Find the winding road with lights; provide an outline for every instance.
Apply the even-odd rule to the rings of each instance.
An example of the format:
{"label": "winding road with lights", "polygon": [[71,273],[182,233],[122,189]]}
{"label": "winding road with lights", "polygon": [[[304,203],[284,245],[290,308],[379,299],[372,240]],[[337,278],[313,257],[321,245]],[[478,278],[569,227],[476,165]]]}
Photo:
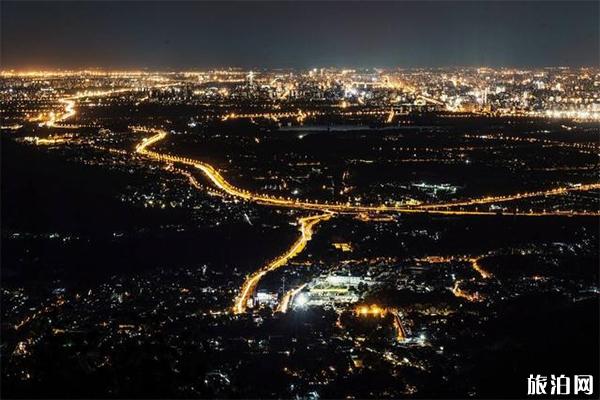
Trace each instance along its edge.
{"label": "winding road with lights", "polygon": [[[502,213],[490,211],[465,210],[458,207],[505,202],[536,197],[560,196],[570,192],[600,189],[600,183],[574,185],[567,187],[559,187],[546,190],[497,196],[488,196],[455,202],[412,205],[395,204],[367,205],[359,205],[347,203],[333,203],[314,201],[306,201],[257,193],[237,187],[226,180],[215,167],[205,162],[186,157],[152,151],[152,146],[166,139],[168,135],[165,130],[145,127],[132,127],[133,130],[148,133],[153,135],[142,140],[135,148],[136,153],[158,162],[184,165],[201,171],[217,190],[229,196],[246,201],[269,206],[307,211],[320,212],[316,215],[305,216],[298,219],[300,236],[285,252],[247,277],[236,296],[232,310],[233,314],[242,314],[247,311],[249,301],[260,281],[265,275],[286,265],[289,260],[301,253],[311,239],[317,225],[332,218],[337,214],[349,214],[422,213],[465,216],[499,216],[503,215],[525,217],[566,216],[599,217],[599,212],[564,211],[538,212],[520,212]],[[57,116],[53,114],[43,125],[50,127],[59,127],[58,123],[62,122],[75,115],[76,100],[88,97],[100,97],[133,90],[134,89],[120,89],[111,91],[84,93],[58,100],[65,106],[64,112]],[[287,293],[278,307],[279,311],[286,312],[293,297],[298,292],[297,288]],[[458,280],[451,291],[458,297],[462,297],[470,301],[478,300],[473,295],[466,293],[460,289]],[[180,169],[175,170],[188,177],[191,185],[200,190],[200,185],[190,172]],[[485,279],[489,278],[489,274],[481,268],[475,258],[470,260],[474,269]]]}

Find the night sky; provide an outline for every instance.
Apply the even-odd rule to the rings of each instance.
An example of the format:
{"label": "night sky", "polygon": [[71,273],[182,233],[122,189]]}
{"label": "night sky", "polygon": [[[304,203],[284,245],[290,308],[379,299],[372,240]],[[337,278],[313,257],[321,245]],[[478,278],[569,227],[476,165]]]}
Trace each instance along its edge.
{"label": "night sky", "polygon": [[174,69],[228,66],[251,67],[299,67],[336,66],[370,67],[457,66],[597,66],[599,62],[599,2],[549,1],[503,2],[478,1],[412,2],[175,2],[59,2],[3,1],[1,5],[2,68],[80,68],[84,67]]}

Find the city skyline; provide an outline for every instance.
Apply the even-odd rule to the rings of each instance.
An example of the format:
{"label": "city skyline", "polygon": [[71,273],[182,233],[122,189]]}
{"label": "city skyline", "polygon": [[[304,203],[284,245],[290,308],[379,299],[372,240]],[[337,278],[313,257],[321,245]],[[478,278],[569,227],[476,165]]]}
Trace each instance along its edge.
{"label": "city skyline", "polygon": [[[145,72],[2,73],[2,244],[2,397],[237,398],[515,398],[557,390],[581,396],[597,393],[598,351],[598,137],[600,69],[549,68],[544,70],[474,69],[382,71],[378,70],[316,69],[299,72],[236,70],[167,73]],[[264,382],[265,373],[278,378]]]}

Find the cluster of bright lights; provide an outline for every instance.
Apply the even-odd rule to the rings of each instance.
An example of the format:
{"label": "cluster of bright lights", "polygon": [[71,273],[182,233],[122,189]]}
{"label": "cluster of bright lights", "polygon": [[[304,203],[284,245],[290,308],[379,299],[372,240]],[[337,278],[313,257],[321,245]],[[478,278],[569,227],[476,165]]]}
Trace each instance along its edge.
{"label": "cluster of bright lights", "polygon": [[375,304],[369,305],[371,306],[365,305],[357,306],[354,311],[357,316],[368,316],[383,317],[387,314],[388,310],[382,307]]}

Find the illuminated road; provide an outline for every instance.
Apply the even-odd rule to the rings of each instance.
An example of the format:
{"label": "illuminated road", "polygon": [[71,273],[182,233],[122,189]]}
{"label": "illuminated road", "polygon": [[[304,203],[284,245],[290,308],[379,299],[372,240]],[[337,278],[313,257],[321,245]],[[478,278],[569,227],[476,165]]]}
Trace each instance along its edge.
{"label": "illuminated road", "polygon": [[[600,184],[575,185],[568,187],[553,188],[549,190],[500,196],[490,196],[451,203],[416,205],[358,205],[300,200],[255,193],[232,185],[211,165],[195,159],[151,151],[152,146],[165,139],[167,135],[166,130],[133,126],[133,130],[153,134],[135,147],[136,153],[160,162],[183,164],[200,170],[217,189],[233,197],[265,205],[311,211],[319,211],[323,214],[298,219],[301,235],[286,252],[247,277],[234,301],[233,312],[239,315],[247,310],[248,302],[262,278],[268,273],[278,269],[287,264],[290,259],[302,252],[313,233],[313,229],[319,222],[327,220],[337,213],[358,214],[371,213],[376,214],[389,212],[398,213],[425,213],[447,215],[499,215],[492,211],[455,210],[449,208],[510,201],[534,197],[563,195],[571,191],[586,191],[600,188]],[[103,96],[133,89],[120,89],[115,91],[86,93],[64,99],[60,101],[65,105],[65,111],[58,117],[54,115],[46,122],[46,126],[53,126],[75,115],[75,99],[94,96]],[[505,215],[532,216],[599,216],[599,212],[581,212],[553,211],[548,213],[544,212],[514,212]],[[277,310],[285,313],[291,301],[300,288],[287,292]],[[452,291],[456,296],[472,301],[478,301],[480,297],[463,292],[456,281]],[[468,260],[484,280],[492,276],[481,268],[477,258]],[[200,185],[190,172],[179,169],[176,170],[186,176],[193,187],[200,189]],[[405,332],[398,333],[398,339],[402,340]],[[396,317],[394,324],[399,323]],[[300,116],[305,115],[299,111]]]}
{"label": "illuminated road", "polygon": [[[477,292],[473,293],[469,293],[461,289],[460,285],[464,280],[456,280],[451,290],[453,294],[457,297],[462,298],[470,302],[476,302],[484,300]],[[484,269],[479,263],[480,257],[473,257],[467,259],[473,269],[479,274],[481,278],[486,279],[490,279],[493,275],[489,272]],[[475,277],[470,280],[474,281]]]}
{"label": "illuminated road", "polygon": [[[476,273],[477,272],[482,279],[490,279],[493,277],[492,273],[484,269],[479,262],[484,256],[430,256],[416,260],[418,261],[432,264],[445,263],[455,261],[468,262]],[[452,288],[450,288],[451,292],[457,297],[462,298],[470,302],[476,302],[484,300],[477,292],[473,293],[470,293],[464,290],[460,286],[465,280],[455,280]],[[474,282],[476,278],[472,278],[468,281]]]}
{"label": "illuminated road", "polygon": [[[586,191],[600,188],[600,184],[575,185],[570,187],[555,188],[545,191],[471,199],[461,202],[419,205],[415,206],[379,205],[375,206],[357,205],[311,201],[300,201],[296,199],[272,196],[252,192],[235,186],[230,183],[211,165],[194,159],[156,152],[148,149],[153,145],[167,138],[167,132],[163,130],[139,127],[133,127],[134,130],[155,134],[136,145],[136,152],[158,161],[185,164],[201,170],[217,188],[232,196],[248,201],[274,206],[316,211],[325,211],[341,213],[383,213],[387,212],[402,213],[425,213],[447,215],[499,215],[495,211],[452,210],[443,208],[508,201],[532,197],[562,195],[571,191]],[[534,216],[599,216],[599,212],[575,212],[565,211],[535,212],[512,212],[505,215]]]}
{"label": "illuminated road", "polygon": [[[57,100],[62,104],[64,104],[64,111],[58,116],[54,113],[50,113],[49,119],[39,124],[41,126],[45,126],[52,127],[57,126],[56,124],[64,121],[76,115],[75,105],[77,100],[85,98],[104,97],[127,92],[135,91],[138,89],[129,87],[128,88],[114,89],[103,91],[87,91]],[[179,85],[179,83],[171,83],[167,84],[161,84],[150,87],[155,89]]]}
{"label": "illuminated road", "polygon": [[451,290],[453,294],[457,297],[462,298],[470,302],[478,302],[482,300],[482,299],[477,292],[475,293],[469,293],[465,291],[460,288],[460,283],[462,283],[462,280],[455,280],[454,285]]}
{"label": "illuminated road", "polygon": [[296,288],[292,289],[285,293],[278,305],[276,310],[277,312],[286,313],[293,301],[295,296],[308,284],[304,284]]}
{"label": "illuminated road", "polygon": [[[180,163],[200,169],[217,188],[232,196],[257,203],[274,206],[316,211],[326,211],[342,213],[376,213],[389,212],[420,213],[427,212],[432,214],[453,215],[499,215],[495,211],[459,210],[448,208],[504,202],[534,197],[563,195],[571,191],[584,191],[600,189],[600,183],[554,188],[548,190],[499,196],[489,196],[450,203],[428,204],[414,206],[392,205],[358,205],[310,201],[300,201],[296,199],[278,197],[255,193],[237,187],[231,184],[211,165],[194,159],[155,152],[148,149],[153,145],[167,138],[167,132],[160,129],[138,127],[133,130],[155,134],[136,146],[136,152],[158,161]],[[64,112],[58,116],[52,114],[49,120],[44,123],[48,126],[56,126],[56,122],[61,122],[75,115],[75,100],[88,97],[101,97],[136,90],[133,88],[124,88],[106,91],[85,92],[59,100],[66,106]],[[506,215],[533,216],[599,216],[600,212],[574,212],[568,211],[532,212],[510,212]],[[160,84],[156,88],[170,86],[174,84]]]}
{"label": "illuminated road", "polygon": [[332,217],[332,213],[326,213],[313,216],[305,217],[299,219],[301,235],[287,251],[257,271],[248,276],[243,284],[239,293],[234,302],[233,310],[235,314],[240,314],[246,311],[248,302],[262,277],[268,273],[278,269],[286,264],[291,259],[303,251],[306,246],[307,242],[311,240],[314,227],[320,222],[328,220]]}
{"label": "illuminated road", "polygon": [[600,189],[600,183],[593,183],[595,184],[577,185],[566,187],[555,188],[543,191],[529,192],[500,196],[488,196],[479,198],[469,199],[464,201],[440,204],[428,204],[419,206],[420,209],[437,209],[441,207],[451,207],[477,205],[511,201],[535,197],[542,197],[562,195],[574,191],[586,191]]}
{"label": "illuminated road", "polygon": [[390,124],[392,123],[395,116],[395,111],[394,113],[393,107],[390,111],[388,116],[386,120],[386,123]]}
{"label": "illuminated road", "polygon": [[402,323],[402,322],[399,311],[395,308],[391,308],[390,311],[393,316],[393,325],[395,329],[396,333],[396,340],[400,342],[403,342],[407,337],[408,336],[406,331]]}
{"label": "illuminated road", "polygon": [[484,279],[488,279],[492,277],[492,274],[484,269],[479,263],[479,257],[473,257],[475,258],[470,258],[469,261],[470,262],[472,267],[475,271],[479,273],[480,276]]}

